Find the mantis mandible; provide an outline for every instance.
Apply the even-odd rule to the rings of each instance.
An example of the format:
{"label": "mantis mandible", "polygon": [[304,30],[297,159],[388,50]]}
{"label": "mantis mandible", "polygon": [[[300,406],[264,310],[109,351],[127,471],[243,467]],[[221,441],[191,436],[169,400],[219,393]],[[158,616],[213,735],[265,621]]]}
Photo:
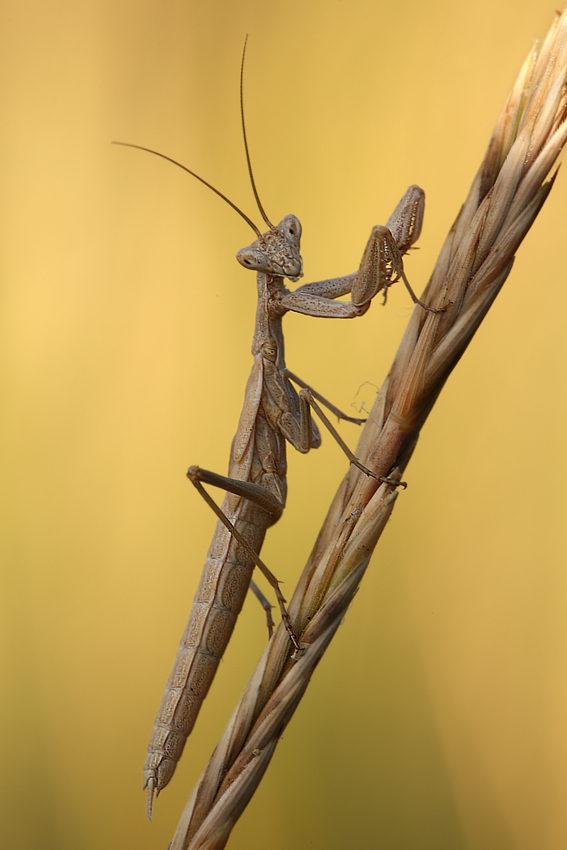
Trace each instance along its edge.
{"label": "mantis mandible", "polygon": [[[240,79],[240,101],[243,136],[250,180],[258,209],[269,230],[263,233],[235,204],[197,174],[164,154],[136,145],[116,142],[155,154],[178,165],[225,200],[253,229],[258,239],[237,253],[237,260],[243,267],[256,271],[258,299],[252,351],[254,361],[246,389],[243,409],[231,449],[227,478],[193,465],[186,474],[219,517],[185,631],[154,723],[144,769],[148,814],[151,818],[153,799],[169,783],[225,650],[250,586],[268,612],[268,627],[271,634],[270,606],[252,581],[253,567],[258,566],[275,590],[282,617],[296,651],[301,650],[293,631],[277,581],[259,558],[266,530],[280,518],[286,502],[286,441],[303,454],[320,445],[321,435],[311,415],[312,407],[339,442],[351,462],[372,477],[399,487],[399,482],[376,475],[355,458],[318,406],[316,398],[341,419],[360,425],[364,420],[346,416],[286,368],[281,318],[290,311],[323,318],[352,318],[362,316],[380,290],[386,296],[388,287],[402,278],[415,304],[436,313],[416,297],[405,276],[402,258],[420,236],[425,198],[422,188],[410,185],[385,226],[374,226],[357,272],[342,277],[305,284],[289,292],[284,280],[295,282],[304,275],[300,250],[301,224],[294,214],[287,215],[274,227],[264,211],[254,182],[245,129],[242,88],[244,57],[243,52]],[[224,489],[227,494],[220,509],[203,488],[203,483]],[[335,301],[350,293],[350,301]]]}

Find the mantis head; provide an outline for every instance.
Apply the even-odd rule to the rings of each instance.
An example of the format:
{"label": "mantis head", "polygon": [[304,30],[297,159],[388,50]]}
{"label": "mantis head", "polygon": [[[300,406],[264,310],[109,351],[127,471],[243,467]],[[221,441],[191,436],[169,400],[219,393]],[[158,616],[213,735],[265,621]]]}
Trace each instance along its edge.
{"label": "mantis head", "polygon": [[300,221],[295,215],[289,214],[283,218],[277,227],[270,225],[270,230],[260,236],[248,247],[243,248],[237,253],[236,257],[239,263],[246,268],[276,276],[289,278],[293,283],[303,276],[303,266],[300,251],[300,242],[302,230]]}

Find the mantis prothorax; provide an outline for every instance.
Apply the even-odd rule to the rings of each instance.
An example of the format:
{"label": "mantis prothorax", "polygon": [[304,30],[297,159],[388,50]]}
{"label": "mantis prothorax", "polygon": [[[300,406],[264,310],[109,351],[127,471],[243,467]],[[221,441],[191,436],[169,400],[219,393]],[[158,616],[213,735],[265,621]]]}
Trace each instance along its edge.
{"label": "mantis prothorax", "polygon": [[[128,145],[157,155],[178,165],[223,198],[253,229],[258,239],[237,253],[238,263],[257,272],[258,301],[252,351],[254,361],[246,388],[244,406],[232,445],[227,478],[193,465],[187,475],[219,517],[184,634],[153,727],[144,770],[150,818],[153,798],[169,783],[231,635],[251,582],[254,566],[259,567],[275,590],[282,616],[296,650],[300,648],[292,629],[278,582],[259,558],[266,530],[280,518],[286,502],[286,441],[303,453],[319,446],[322,438],[310,412],[313,407],[333,433],[351,461],[366,474],[397,487],[400,482],[383,477],[362,466],[324,416],[315,398],[343,420],[361,424],[364,420],[346,416],[286,369],[281,319],[289,311],[325,318],[352,318],[364,315],[375,297],[401,278],[415,303],[436,313],[416,297],[405,276],[402,258],[420,236],[424,207],[424,191],[415,185],[409,187],[385,226],[374,226],[357,272],[342,277],[305,284],[290,292],[285,285],[286,278],[294,282],[304,275],[300,249],[301,225],[296,215],[286,215],[276,227],[269,220],[260,201],[253,177],[245,130],[242,91],[243,53],[240,82],[240,96],[243,136],[251,184],[260,213],[269,229],[263,234],[238,207],[200,176],[164,154],[136,145]],[[202,487],[203,483],[224,489],[227,494],[220,509]],[[268,611],[270,606],[252,582],[252,587]],[[350,293],[350,302],[334,300]]]}

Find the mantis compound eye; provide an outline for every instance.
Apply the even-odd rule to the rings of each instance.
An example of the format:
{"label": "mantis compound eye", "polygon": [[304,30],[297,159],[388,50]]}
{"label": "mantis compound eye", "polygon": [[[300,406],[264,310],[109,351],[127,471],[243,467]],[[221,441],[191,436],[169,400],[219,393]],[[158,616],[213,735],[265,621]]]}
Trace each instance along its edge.
{"label": "mantis compound eye", "polygon": [[277,229],[287,240],[298,246],[301,238],[302,230],[301,224],[298,218],[294,214],[289,214],[282,219]]}
{"label": "mantis compound eye", "polygon": [[263,271],[266,267],[266,256],[261,252],[248,247],[249,248],[244,248],[239,251],[236,256],[238,262],[245,267],[257,271]]}

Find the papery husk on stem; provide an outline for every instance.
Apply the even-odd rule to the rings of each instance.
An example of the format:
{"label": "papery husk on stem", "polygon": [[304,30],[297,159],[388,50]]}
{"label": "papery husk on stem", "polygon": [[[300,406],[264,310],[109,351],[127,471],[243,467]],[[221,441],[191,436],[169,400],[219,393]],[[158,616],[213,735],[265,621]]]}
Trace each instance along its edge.
{"label": "papery husk on stem", "polygon": [[[466,200],[444,244],[422,299],[428,304],[446,308],[436,315],[416,306],[396,356],[365,426],[355,453],[362,463],[380,474],[400,479],[415,447],[419,432],[442,388],[511,271],[516,252],[551,190],[556,175],[544,183],[567,137],[567,10],[556,18],[544,42],[530,52],[495,127],[488,149]],[[340,486],[288,607],[294,630],[304,650],[299,658],[293,658],[289,637],[281,624],[270,641],[184,811],[170,850],[219,850],[225,846],[232,829],[256,789],[270,761],[278,741],[304,693],[315,668],[334,635],[359,586],[374,549],[397,500],[397,491],[392,485],[379,483],[351,467]]]}

